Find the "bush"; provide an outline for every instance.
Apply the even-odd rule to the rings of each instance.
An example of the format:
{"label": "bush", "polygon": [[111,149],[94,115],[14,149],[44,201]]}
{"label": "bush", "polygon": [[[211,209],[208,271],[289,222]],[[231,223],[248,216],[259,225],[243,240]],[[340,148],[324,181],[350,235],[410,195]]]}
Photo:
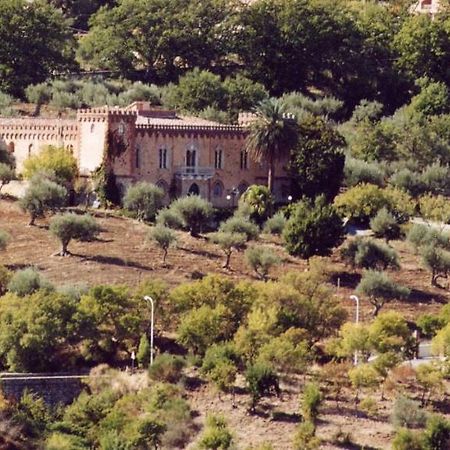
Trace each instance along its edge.
{"label": "bush", "polygon": [[363,273],[362,278],[356,289],[357,294],[366,296],[371,304],[374,306],[373,315],[376,316],[385,303],[395,299],[400,299],[407,298],[411,292],[407,287],[400,286],[393,282],[385,273],[373,270],[368,270]]}
{"label": "bush", "polygon": [[413,224],[410,229],[407,235],[407,240],[413,244],[417,251],[419,247],[432,244],[436,244],[444,246],[448,246],[450,241],[447,235],[441,233],[437,230],[426,225],[418,224]]}
{"label": "bush", "polygon": [[298,425],[294,435],[293,444],[293,450],[315,450],[319,448],[320,444],[320,439],[315,436],[315,427],[313,423],[309,422],[303,422]]}
{"label": "bush", "polygon": [[435,162],[424,169],[421,175],[421,180],[423,184],[425,191],[430,193],[434,195],[438,195],[440,194],[446,196],[448,195],[450,190],[449,175],[449,167],[441,165],[439,162]]}
{"label": "bush", "polygon": [[12,276],[12,272],[9,271],[5,266],[1,265],[0,266],[0,296],[2,296],[6,293],[8,284]]}
{"label": "bush", "polygon": [[4,231],[0,229],[0,251],[2,251],[6,249],[7,245],[10,240],[10,235]]}
{"label": "bush", "polygon": [[450,448],[450,422],[441,416],[433,415],[427,421],[426,428],[424,434],[424,444],[425,450],[445,450]]}
{"label": "bush", "polygon": [[446,223],[450,223],[450,205],[447,197],[440,195],[434,196],[429,194],[423,196],[419,198],[419,207],[421,215],[426,219],[432,221]]}
{"label": "bush", "polygon": [[0,162],[0,194],[1,196],[1,191],[4,186],[10,183],[10,181],[14,180],[15,178],[15,172],[13,167],[12,167],[8,164]]}
{"label": "bush", "polygon": [[391,421],[394,426],[398,428],[403,427],[410,428],[423,427],[425,424],[427,416],[425,412],[421,408],[418,402],[412,400],[408,398],[403,396],[399,396],[394,403],[391,417]]}
{"label": "bush", "polygon": [[384,238],[388,242],[393,239],[398,239],[400,236],[400,227],[395,217],[385,208],[380,209],[375,217],[371,219],[370,224],[370,229],[374,232],[375,236],[379,238]]}
{"label": "bush", "polygon": [[164,195],[163,190],[153,184],[149,183],[143,181],[129,187],[123,199],[124,208],[133,213],[138,220],[152,221],[155,219],[157,211],[161,208]]}
{"label": "bush", "polygon": [[222,232],[245,234],[247,241],[258,238],[259,232],[258,226],[250,220],[246,218],[235,215],[222,223],[219,229]]}
{"label": "bush", "polygon": [[424,192],[425,188],[421,178],[420,174],[411,170],[407,168],[404,168],[398,171],[397,171],[390,177],[389,182],[391,185],[399,189],[401,189],[407,192],[411,195],[415,197],[419,195]]}
{"label": "bush", "polygon": [[32,268],[28,268],[15,272],[8,284],[8,291],[12,292],[16,294],[21,297],[24,297],[37,291],[41,289],[53,290],[53,286],[43,277],[39,273],[38,271]]}
{"label": "bush", "polygon": [[70,254],[67,249],[69,244],[72,239],[83,241],[89,241],[95,238],[100,230],[98,225],[91,215],[78,215],[71,213],[67,213],[65,214],[56,216],[51,220],[49,228],[50,232],[61,241],[61,250],[59,253],[60,256],[65,256]]}
{"label": "bush", "polygon": [[270,248],[266,247],[256,246],[257,247],[252,247],[246,250],[245,255],[246,260],[248,264],[256,273],[262,280],[267,280],[268,273],[271,267],[280,263],[280,259]]}
{"label": "bush", "polygon": [[145,368],[149,366],[151,358],[151,351],[150,344],[148,338],[146,334],[143,334],[140,339],[138,350],[136,356],[136,358],[140,367],[145,367]]}
{"label": "bush", "polygon": [[149,235],[152,240],[154,240],[163,251],[163,264],[165,264],[166,259],[169,247],[176,242],[177,239],[175,234],[170,228],[158,225],[151,229]]}
{"label": "bush", "polygon": [[445,324],[444,320],[440,317],[436,315],[428,314],[423,314],[418,317],[416,324],[420,329],[423,336],[428,339],[433,338],[436,334]]}
{"label": "bush", "polygon": [[248,187],[239,200],[239,204],[244,203],[249,206],[250,214],[250,218],[260,225],[265,221],[270,214],[273,208],[274,200],[272,195],[268,188],[268,187],[260,185],[253,185]]}
{"label": "bush", "polygon": [[358,237],[350,241],[346,246],[341,249],[341,256],[345,262],[354,267],[358,267],[366,269],[379,269],[384,270],[388,268],[399,269],[398,257],[395,250],[386,245],[378,243],[372,240]]}
{"label": "bush", "polygon": [[275,392],[278,396],[280,392],[278,376],[269,365],[258,363],[248,367],[245,373],[246,381],[252,398],[251,403],[251,409],[254,410],[259,400],[262,396]]}
{"label": "bush", "polygon": [[31,180],[30,184],[26,190],[24,196],[19,201],[19,205],[23,211],[28,212],[30,216],[30,220],[29,225],[34,225],[36,219],[44,216],[47,210],[54,210],[60,208],[65,204],[67,195],[67,190],[58,184],[43,177],[36,177]]}
{"label": "bush", "polygon": [[352,187],[362,183],[368,183],[382,187],[384,183],[384,174],[380,165],[374,162],[369,162],[349,157],[347,157],[345,163],[344,171],[345,177],[345,183],[347,187]]}
{"label": "bush", "polygon": [[212,211],[213,211],[211,203],[196,195],[191,195],[176,200],[171,204],[170,209],[174,210],[182,219],[185,227],[189,229],[191,236],[197,237],[199,233],[206,224],[212,215]]}
{"label": "bush", "polygon": [[157,381],[161,381],[171,383],[176,383],[180,380],[182,375],[182,371],[186,364],[185,360],[181,356],[173,355],[166,353],[162,353],[155,358],[153,365],[149,367],[149,377],[153,380]]}
{"label": "bush", "polygon": [[392,450],[424,450],[422,443],[422,437],[420,433],[412,431],[406,428],[400,428],[397,432],[393,440],[392,445]]}
{"label": "bush", "polygon": [[198,445],[199,449],[210,450],[226,450],[232,447],[233,440],[233,436],[229,429],[224,417],[215,415],[209,415],[206,419],[206,426],[204,431],[199,440],[199,444]]}
{"label": "bush", "polygon": [[315,424],[318,416],[319,411],[319,407],[323,399],[322,394],[318,385],[313,383],[307,383],[303,389],[303,394],[301,402],[301,411],[304,421],[309,422]]}
{"label": "bush", "polygon": [[172,208],[164,208],[157,213],[156,220],[157,225],[168,227],[174,229],[183,229],[183,219],[179,212]]}
{"label": "bush", "polygon": [[26,179],[31,179],[36,175],[43,172],[50,172],[54,174],[56,181],[62,184],[73,184],[74,181],[78,174],[78,167],[76,158],[71,153],[69,150],[62,147],[57,147],[49,145],[44,147],[38,154],[31,156],[24,161],[23,168],[23,174]]}
{"label": "bush", "polygon": [[422,248],[421,253],[422,258],[423,262],[427,269],[431,271],[431,284],[436,287],[438,284],[437,280],[441,277],[446,278],[450,270],[450,252],[439,248],[436,244],[431,244]]}
{"label": "bush", "polygon": [[283,232],[283,237],[287,251],[292,255],[299,256],[307,260],[314,255],[325,256],[329,254],[333,248],[342,242],[344,234],[342,221],[337,214],[332,205],[327,204],[324,196],[319,196],[313,201],[303,200],[295,204],[291,215]]}
{"label": "bush", "polygon": [[229,268],[230,264],[230,259],[233,249],[239,250],[243,248],[247,240],[246,235],[242,233],[219,231],[220,232],[212,233],[208,236],[211,241],[219,246],[224,252],[226,256],[226,260],[222,267]]}
{"label": "bush", "polygon": [[284,212],[279,211],[271,217],[265,222],[264,228],[264,232],[267,233],[277,235],[281,235],[287,222],[287,220],[283,213]]}

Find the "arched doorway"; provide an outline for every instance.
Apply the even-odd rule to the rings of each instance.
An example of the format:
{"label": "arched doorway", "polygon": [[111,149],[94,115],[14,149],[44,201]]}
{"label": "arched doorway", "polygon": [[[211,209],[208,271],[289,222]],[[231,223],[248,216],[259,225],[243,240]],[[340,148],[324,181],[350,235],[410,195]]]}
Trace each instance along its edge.
{"label": "arched doorway", "polygon": [[199,186],[195,183],[193,183],[190,187],[188,193],[188,195],[200,195],[200,191]]}

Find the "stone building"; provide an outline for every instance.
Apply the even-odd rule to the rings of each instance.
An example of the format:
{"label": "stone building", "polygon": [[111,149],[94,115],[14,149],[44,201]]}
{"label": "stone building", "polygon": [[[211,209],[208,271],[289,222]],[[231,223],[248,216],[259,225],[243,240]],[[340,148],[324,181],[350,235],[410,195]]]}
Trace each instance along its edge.
{"label": "stone building", "polygon": [[[251,160],[245,149],[246,129],[249,117],[243,116],[240,125],[225,125],[198,118],[181,116],[174,111],[154,109],[146,102],[136,102],[125,109],[107,107],[78,110],[74,120],[27,118],[0,119],[0,144],[6,147],[16,158],[17,170],[20,174],[25,158],[37,153],[46,145],[64,146],[72,151],[78,162],[81,176],[88,176],[99,167],[106,164],[111,168],[123,190],[130,184],[144,180],[160,186],[166,194],[166,200],[176,195],[197,194],[209,200],[216,206],[236,206],[238,196],[251,184],[265,184],[267,180],[267,166]],[[290,183],[283,166],[278,164],[274,189],[277,201],[285,201],[289,195]]]}

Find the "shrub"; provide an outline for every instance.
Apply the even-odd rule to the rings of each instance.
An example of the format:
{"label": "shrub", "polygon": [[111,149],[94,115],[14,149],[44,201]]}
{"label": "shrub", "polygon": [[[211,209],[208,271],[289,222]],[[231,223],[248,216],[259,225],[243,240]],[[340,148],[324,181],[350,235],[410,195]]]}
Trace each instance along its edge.
{"label": "shrub", "polygon": [[315,436],[315,427],[313,423],[309,422],[303,422],[298,425],[295,432],[293,442],[293,450],[315,450],[319,448],[320,444],[320,439]]}
{"label": "shrub", "polygon": [[449,237],[445,234],[440,232],[437,230],[426,225],[418,224],[413,224],[409,231],[407,235],[407,240],[412,243],[416,250],[420,247],[435,244],[440,245],[438,246],[448,247],[450,243]]}
{"label": "shrub", "polygon": [[180,379],[182,375],[182,371],[186,364],[185,360],[181,356],[173,355],[166,353],[162,353],[156,357],[153,363],[149,368],[149,377],[156,381],[162,381],[170,383],[177,383]]}
{"label": "shrub", "polygon": [[65,256],[70,254],[67,249],[69,244],[72,239],[83,241],[89,241],[95,238],[95,237],[99,232],[99,227],[91,215],[81,215],[81,216],[71,213],[66,213],[66,214],[55,216],[50,223],[49,229],[52,234],[60,240],[61,244],[61,250],[59,253],[60,256]]}
{"label": "shrub", "polygon": [[258,226],[248,219],[235,215],[222,223],[219,229],[222,232],[245,234],[247,241],[258,238],[259,232]]}
{"label": "shrub", "polygon": [[0,229],[0,251],[2,251],[6,249],[7,245],[10,240],[10,235],[6,232]]}
{"label": "shrub", "polygon": [[29,225],[34,225],[36,219],[44,216],[47,210],[54,210],[60,208],[65,204],[67,195],[67,190],[62,186],[54,182],[42,177],[38,177],[32,179],[24,195],[19,201],[19,205],[23,211],[28,212],[30,216],[30,220]]}
{"label": "shrub", "polygon": [[436,287],[438,284],[437,282],[438,278],[442,277],[446,278],[448,273],[450,270],[450,252],[439,248],[436,244],[431,244],[426,246],[421,250],[421,254],[423,262],[427,269],[431,271],[431,284]]}
{"label": "shrub", "polygon": [[8,284],[12,276],[12,272],[9,271],[5,266],[1,265],[0,266],[0,296],[2,296],[6,293]]}
{"label": "shrub", "polygon": [[219,246],[224,252],[226,256],[226,260],[222,267],[229,268],[230,264],[230,260],[233,249],[238,250],[242,249],[244,247],[247,240],[246,235],[242,233],[220,231],[215,233],[212,233],[208,236],[211,241]]}
{"label": "shrub", "polygon": [[136,356],[136,358],[140,367],[148,367],[150,363],[151,357],[151,351],[150,344],[148,338],[146,334],[143,334],[140,339],[138,350]]}
{"label": "shrub", "polygon": [[450,222],[450,205],[447,197],[440,195],[434,196],[429,194],[423,196],[419,198],[419,207],[421,215],[426,219],[437,222],[448,223]]}
{"label": "shrub", "polygon": [[143,181],[129,187],[123,199],[124,208],[135,214],[136,218],[139,220],[152,221],[155,219],[157,211],[161,208],[164,195],[163,190],[153,184],[149,183]]}
{"label": "shrub", "polygon": [[298,256],[307,259],[315,255],[323,256],[327,255],[331,252],[332,248],[340,244],[343,239],[343,225],[341,220],[332,206],[326,204],[325,196],[319,196],[314,201],[302,200],[296,204],[283,232],[283,237],[287,251],[292,255]]}
{"label": "shrub", "polygon": [[400,299],[407,298],[411,292],[407,287],[400,286],[393,282],[385,273],[373,270],[368,270],[363,273],[362,278],[356,289],[357,294],[363,295],[367,297],[370,303],[374,306],[373,315],[376,316],[385,303],[395,299]]}
{"label": "shrub", "polygon": [[408,398],[403,396],[399,396],[394,403],[392,412],[391,416],[391,420],[392,424],[396,427],[403,427],[410,428],[421,427],[425,425],[427,415],[421,408],[418,402],[412,400]]}
{"label": "shrub", "polygon": [[356,239],[350,241],[346,246],[341,249],[341,258],[352,266],[367,269],[380,269],[384,270],[388,268],[398,269],[400,266],[398,261],[398,257],[395,250],[386,245],[378,243],[372,240],[357,237]]}
{"label": "shrub", "polygon": [[422,443],[422,437],[420,433],[412,431],[406,428],[401,428],[397,430],[392,443],[392,450],[424,450]]}
{"label": "shrub", "polygon": [[157,225],[168,227],[174,229],[183,229],[183,219],[179,212],[172,208],[164,208],[157,213],[156,220]]}
{"label": "shrub", "polygon": [[16,294],[21,297],[23,297],[33,293],[41,289],[53,290],[53,286],[43,277],[39,273],[38,271],[32,268],[28,268],[15,272],[12,277],[8,284],[8,291],[12,292]]}
{"label": "shrub", "polygon": [[279,211],[271,217],[265,222],[264,228],[264,232],[270,234],[281,235],[287,222],[287,220],[283,213],[284,212]]}
{"label": "shrub", "polygon": [[433,415],[428,418],[424,435],[424,444],[425,450],[444,450],[450,448],[450,422],[444,418],[436,415]]}
{"label": "shrub", "polygon": [[370,224],[370,229],[374,232],[375,236],[379,238],[384,238],[388,242],[393,239],[398,239],[400,236],[400,227],[395,217],[385,208],[380,209],[375,217],[371,219]]}
{"label": "shrub", "polygon": [[301,401],[301,411],[303,419],[308,422],[315,424],[318,416],[319,411],[319,407],[323,399],[322,394],[318,385],[314,383],[307,383],[303,389],[303,395]]}
{"label": "shrub", "polygon": [[1,196],[1,191],[4,186],[10,183],[10,181],[14,180],[15,178],[15,173],[14,168],[9,165],[5,163],[0,162],[0,194]]}
{"label": "shrub", "polygon": [[270,248],[266,247],[256,246],[257,247],[252,247],[246,250],[245,255],[246,260],[248,264],[256,273],[262,280],[267,280],[268,273],[271,267],[280,263],[280,259]]}
{"label": "shrub", "polygon": [[64,184],[72,184],[77,176],[78,174],[78,167],[76,158],[71,153],[69,150],[62,147],[49,146],[44,147],[38,154],[31,156],[24,161],[23,168],[23,174],[26,179],[31,179],[36,175],[42,172],[52,172],[59,183]]}
{"label": "shrub", "polygon": [[362,389],[372,389],[379,385],[380,380],[380,376],[376,370],[371,364],[365,363],[356,366],[350,369],[348,373],[349,378],[353,387],[356,391],[355,399],[358,399],[359,393]]}
{"label": "shrub", "polygon": [[151,229],[149,235],[152,240],[154,240],[163,251],[163,264],[165,264],[166,259],[169,247],[175,243],[177,239],[175,233],[169,228],[161,225],[157,225]]}
{"label": "shrub", "polygon": [[441,165],[439,162],[435,162],[424,169],[420,177],[424,187],[424,190],[434,195],[438,195],[440,194],[446,196],[449,194],[450,187],[449,178],[449,167]]}
{"label": "shrub", "polygon": [[266,364],[256,363],[256,364],[249,366],[245,373],[246,382],[252,398],[251,401],[251,409],[254,410],[260,398],[273,392],[279,395],[280,392],[278,375],[274,372],[272,368]]}
{"label": "shrub", "polygon": [[253,185],[248,187],[239,200],[239,203],[244,203],[248,205],[250,210],[250,218],[260,225],[265,221],[273,209],[274,199],[268,187],[260,185]]}
{"label": "shrub", "polygon": [[384,183],[384,174],[380,165],[374,162],[369,162],[349,157],[347,157],[345,163],[344,171],[345,177],[345,183],[347,187],[352,187],[362,183],[368,183],[382,187]]}
{"label": "shrub", "polygon": [[421,329],[421,333],[424,337],[429,339],[435,336],[438,331],[445,325],[445,323],[442,318],[436,315],[428,314],[423,314],[418,317],[416,322],[417,326]]}
{"label": "shrub", "polygon": [[212,215],[212,207],[211,203],[196,195],[191,195],[176,200],[171,204],[170,209],[172,209],[182,218],[184,226],[189,229],[191,236],[196,237],[201,230],[206,224]]}
{"label": "shrub", "polygon": [[425,188],[421,178],[420,174],[411,170],[407,168],[403,168],[392,175],[389,179],[389,183],[393,186],[397,188],[401,189],[407,192],[411,195],[415,197],[419,195],[424,192]]}
{"label": "shrub", "polygon": [[204,431],[199,440],[198,447],[205,450],[226,450],[232,447],[233,440],[233,436],[229,429],[224,417],[215,415],[209,415],[206,419],[206,426]]}

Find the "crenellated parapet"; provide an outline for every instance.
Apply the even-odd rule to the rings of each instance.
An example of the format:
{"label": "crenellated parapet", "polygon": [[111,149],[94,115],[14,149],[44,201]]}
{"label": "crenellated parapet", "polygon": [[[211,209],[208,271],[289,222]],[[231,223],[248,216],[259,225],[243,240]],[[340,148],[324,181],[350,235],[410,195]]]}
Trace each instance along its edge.
{"label": "crenellated parapet", "polygon": [[239,125],[225,125],[219,124],[209,125],[201,124],[203,125],[187,124],[138,124],[136,127],[136,132],[142,136],[157,133],[177,135],[184,135],[188,134],[190,135],[221,136],[225,135],[232,138],[245,137],[247,130]]}
{"label": "crenellated parapet", "polygon": [[82,109],[77,110],[77,120],[80,122],[116,122],[121,121],[131,123],[135,122],[137,117],[137,112],[121,108],[101,107],[102,108]]}

